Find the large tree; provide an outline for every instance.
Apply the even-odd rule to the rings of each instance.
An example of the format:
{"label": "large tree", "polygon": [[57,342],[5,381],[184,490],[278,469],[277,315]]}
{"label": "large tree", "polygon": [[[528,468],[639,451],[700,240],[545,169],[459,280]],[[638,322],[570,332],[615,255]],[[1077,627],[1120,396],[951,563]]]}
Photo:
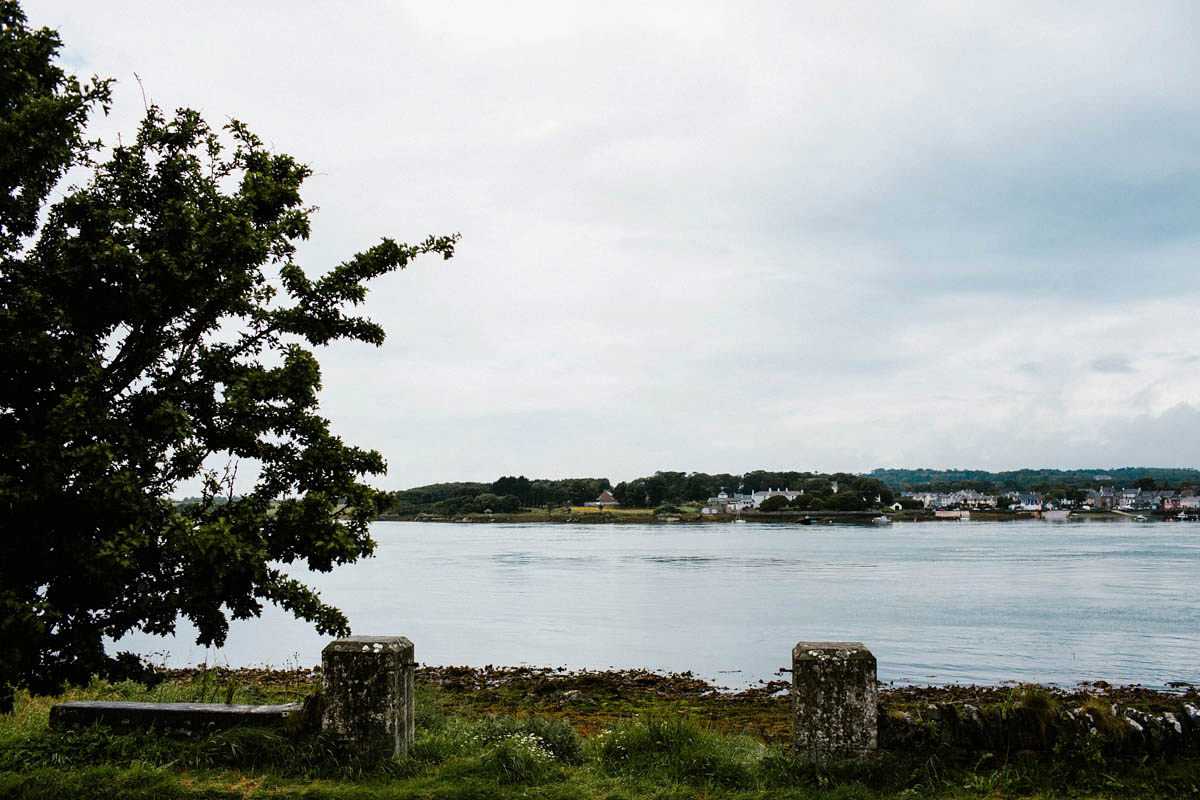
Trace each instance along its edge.
{"label": "large tree", "polygon": [[[54,65],[59,42],[53,31],[30,29],[16,2],[0,2],[0,481],[0,710],[10,708],[15,687],[44,692],[113,667],[103,641],[136,630],[165,635],[182,616],[195,624],[201,645],[222,645],[231,619],[248,618],[273,602],[332,635],[348,631],[347,618],[277,566],[294,562],[322,572],[372,553],[368,525],[383,497],[364,480],[386,469],[379,453],[343,444],[319,412],[320,371],[312,349],[342,338],[381,344],[385,332],[371,320],[347,312],[366,297],[365,283],[431,251],[450,258],[457,236],[432,238],[414,247],[385,240],[315,278],[294,262],[296,241],[308,237],[310,212],[299,193],[309,169],[286,155],[272,153],[239,122],[215,132],[194,112],[149,110],[133,142],[113,148],[101,163],[82,135],[89,111],[107,102],[107,83],[81,85]],[[45,199],[67,168],[88,163],[92,178],[48,207]],[[203,480],[202,502],[179,507],[169,499],[182,480]],[[235,493],[233,472],[252,479]]]}

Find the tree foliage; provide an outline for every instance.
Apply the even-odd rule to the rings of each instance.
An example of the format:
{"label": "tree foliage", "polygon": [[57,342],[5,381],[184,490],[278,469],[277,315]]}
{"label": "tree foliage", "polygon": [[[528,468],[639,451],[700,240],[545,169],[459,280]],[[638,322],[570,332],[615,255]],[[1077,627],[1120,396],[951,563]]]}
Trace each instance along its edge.
{"label": "tree foliage", "polygon": [[[104,161],[92,164],[82,130],[89,110],[107,100],[106,83],[83,87],[53,66],[59,40],[50,32],[29,30],[17,4],[2,0],[4,89],[0,120],[0,338],[0,709],[9,706],[15,686],[45,692],[112,667],[102,640],[136,630],[168,634],[181,616],[195,624],[201,645],[222,645],[230,620],[259,615],[264,603],[275,603],[332,635],[348,632],[347,619],[277,567],[295,562],[322,572],[372,553],[368,525],[382,497],[363,481],[386,468],[379,453],[343,444],[318,411],[320,370],[312,349],[343,338],[381,344],[383,328],[346,310],[364,301],[367,282],[429,252],[452,256],[456,235],[407,246],[387,239],[313,279],[293,259],[297,241],[309,236],[311,211],[302,204],[299,187],[311,171],[288,156],[272,153],[240,122],[215,132],[192,110],[168,116],[151,107],[132,144],[115,147]],[[89,163],[92,179],[47,208],[48,192],[71,164]],[[181,481],[198,477],[205,481],[202,502],[178,507],[168,498]],[[231,475],[237,468],[256,473],[251,489],[235,497]]]}
{"label": "tree foliage", "polygon": [[[439,483],[395,492],[391,498],[389,512],[405,515],[425,513],[448,514],[480,512],[489,508],[497,512],[511,513],[522,508],[537,508],[567,504],[580,505],[593,501],[605,490],[612,487],[607,478],[528,479],[524,476],[503,476],[490,484],[471,482]],[[478,499],[484,495],[500,497],[501,501],[490,503]]]}
{"label": "tree foliage", "polygon": [[788,498],[783,495],[773,495],[763,500],[759,507],[760,512],[769,513],[783,510],[787,508],[789,504]]}
{"label": "tree foliage", "polygon": [[20,248],[23,239],[35,232],[39,213],[46,198],[70,166],[83,162],[92,146],[83,139],[83,126],[92,108],[100,106],[107,112],[110,82],[94,79],[85,86],[54,63],[53,58],[61,44],[56,32],[46,29],[30,30],[16,0],[0,0],[0,185],[0,253],[8,254]]}

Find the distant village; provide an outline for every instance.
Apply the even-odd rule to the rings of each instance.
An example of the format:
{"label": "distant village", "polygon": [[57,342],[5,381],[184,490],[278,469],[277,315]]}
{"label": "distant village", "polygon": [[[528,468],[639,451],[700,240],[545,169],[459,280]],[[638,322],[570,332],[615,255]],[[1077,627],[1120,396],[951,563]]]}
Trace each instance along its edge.
{"label": "distant village", "polygon": [[970,489],[946,493],[924,492],[901,492],[902,496],[920,500],[926,509],[983,509],[987,508],[1030,511],[1048,508],[1067,508],[1083,510],[1111,510],[1136,511],[1200,509],[1200,497],[1191,490],[1146,490],[1139,488],[1118,488],[1104,487],[1086,490],[1086,499],[1079,503],[1065,497],[1047,502],[1040,493],[1016,493],[1004,495],[986,495]]}
{"label": "distant village", "polygon": [[[1200,509],[1200,496],[1193,490],[1149,490],[1138,488],[1103,488],[1086,490],[1086,497],[1079,502],[1066,498],[1047,499],[1043,494],[1034,492],[999,494],[984,494],[970,488],[949,492],[901,492],[899,496],[910,501],[896,506],[915,507],[915,501],[927,510],[989,510],[1034,511],[1058,508],[1105,511],[1171,511]],[[732,514],[745,510],[758,509],[771,497],[781,496],[790,503],[804,494],[803,490],[768,489],[748,494],[720,492],[717,496],[709,498],[700,513],[705,515]],[[617,505],[610,494],[589,505],[606,506]],[[833,494],[838,492],[837,481],[832,481],[831,487]]]}
{"label": "distant village", "polygon": [[663,471],[614,484],[602,477],[548,479],[506,475],[492,482],[457,482],[434,484],[394,492],[386,513],[397,518],[417,515],[510,514],[531,510],[586,506],[630,512],[645,509],[664,515],[695,514],[718,517],[746,512],[826,512],[853,513],[882,510],[925,510],[943,517],[974,510],[999,512],[1090,511],[1198,515],[1200,502],[1200,470],[1189,468],[1120,467],[1091,470],[1026,469],[996,473],[976,470],[878,469],[866,474],[755,470],[739,474]]}

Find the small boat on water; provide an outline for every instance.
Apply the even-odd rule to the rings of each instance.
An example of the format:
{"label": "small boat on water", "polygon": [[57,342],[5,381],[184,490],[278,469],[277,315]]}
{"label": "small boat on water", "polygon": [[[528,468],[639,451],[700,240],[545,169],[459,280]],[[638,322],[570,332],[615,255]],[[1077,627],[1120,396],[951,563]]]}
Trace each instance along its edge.
{"label": "small boat on water", "polygon": [[1051,521],[1064,521],[1068,519],[1071,512],[1070,509],[1044,509],[1039,512],[1041,519]]}
{"label": "small boat on water", "polygon": [[886,515],[883,515],[873,518],[872,522],[877,525],[888,525],[892,524],[892,519]]}

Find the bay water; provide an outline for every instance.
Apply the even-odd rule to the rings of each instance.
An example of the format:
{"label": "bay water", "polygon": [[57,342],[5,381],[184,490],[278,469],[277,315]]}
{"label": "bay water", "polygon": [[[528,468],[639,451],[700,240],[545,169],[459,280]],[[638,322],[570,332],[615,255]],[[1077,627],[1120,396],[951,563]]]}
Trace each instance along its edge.
{"label": "bay water", "polygon": [[[417,661],[430,664],[560,666],[573,669],[639,668],[692,672],[731,689],[777,678],[797,641],[860,640],[877,656],[880,681],[919,684],[1034,682],[1064,686],[1095,680],[1160,688],[1179,681],[1200,683],[1200,523],[913,521],[889,525],[689,524],[479,524],[376,522],[372,529],[379,546],[374,557],[326,574],[290,571],[347,614],[356,634],[408,636],[415,644]],[[274,608],[258,619],[233,623],[226,647],[211,652],[193,645],[189,628],[168,639],[131,635],[117,644],[168,666],[195,664],[286,667],[315,665],[328,638]]]}

